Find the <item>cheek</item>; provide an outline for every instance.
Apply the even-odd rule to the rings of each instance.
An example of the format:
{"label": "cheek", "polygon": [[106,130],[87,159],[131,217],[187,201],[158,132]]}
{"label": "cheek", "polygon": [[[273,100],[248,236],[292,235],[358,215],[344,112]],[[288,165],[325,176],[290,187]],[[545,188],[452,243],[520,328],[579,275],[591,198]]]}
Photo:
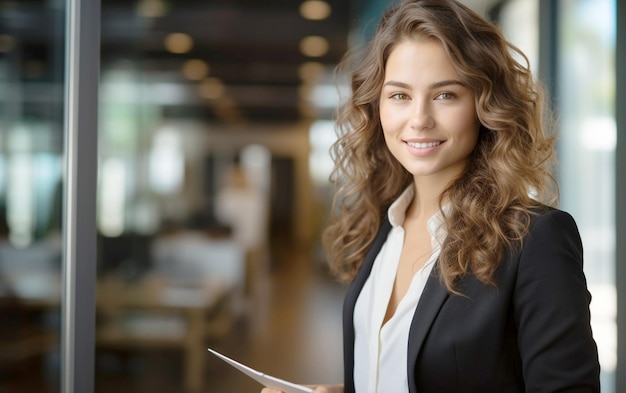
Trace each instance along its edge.
{"label": "cheek", "polygon": [[480,128],[480,124],[476,116],[475,112],[472,107],[472,110],[468,110],[458,116],[458,118],[463,122],[459,124],[466,124],[462,132],[468,143],[475,146],[478,140],[479,132]]}
{"label": "cheek", "polygon": [[382,106],[379,112],[380,120],[382,131],[385,136],[394,134],[397,130],[399,126],[399,117],[397,113],[393,113],[388,109]]}

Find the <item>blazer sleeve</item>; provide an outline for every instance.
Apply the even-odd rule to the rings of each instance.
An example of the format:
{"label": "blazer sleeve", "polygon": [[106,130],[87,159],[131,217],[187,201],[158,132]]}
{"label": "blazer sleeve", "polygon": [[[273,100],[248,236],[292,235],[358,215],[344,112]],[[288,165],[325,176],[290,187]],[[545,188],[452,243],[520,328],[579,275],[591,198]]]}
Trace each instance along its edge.
{"label": "blazer sleeve", "polygon": [[518,345],[522,362],[524,378],[527,392],[599,392],[599,365],[596,345],[592,336],[589,308],[591,298],[583,271],[583,253],[582,244],[576,224],[570,214],[557,210],[551,210],[535,219],[519,255],[517,278],[513,297],[515,318],[518,331]]}

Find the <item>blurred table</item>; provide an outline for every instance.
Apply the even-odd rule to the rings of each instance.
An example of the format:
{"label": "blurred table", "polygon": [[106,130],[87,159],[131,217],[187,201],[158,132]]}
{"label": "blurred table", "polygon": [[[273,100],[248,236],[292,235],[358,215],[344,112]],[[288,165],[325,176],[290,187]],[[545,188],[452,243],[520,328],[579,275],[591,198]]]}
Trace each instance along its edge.
{"label": "blurred table", "polygon": [[185,390],[190,393],[201,392],[203,384],[204,360],[206,356],[205,338],[207,333],[207,316],[227,298],[229,292],[227,287],[216,282],[208,282],[198,286],[175,286],[168,282],[167,278],[159,275],[148,275],[139,281],[125,282],[113,276],[103,278],[99,280],[97,291],[98,321],[96,339],[98,345],[134,348],[139,347],[179,348],[185,352],[184,377]]}

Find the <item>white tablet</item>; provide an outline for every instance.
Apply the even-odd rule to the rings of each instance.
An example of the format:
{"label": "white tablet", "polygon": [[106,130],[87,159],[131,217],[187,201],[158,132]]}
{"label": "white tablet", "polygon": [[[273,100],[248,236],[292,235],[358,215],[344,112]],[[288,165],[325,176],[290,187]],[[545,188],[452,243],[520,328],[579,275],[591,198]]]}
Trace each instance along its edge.
{"label": "white tablet", "polygon": [[313,389],[305,386],[293,383],[268,375],[253,369],[230,358],[212,349],[208,348],[208,351],[224,361],[255,380],[264,386],[284,391],[286,393],[316,393]]}

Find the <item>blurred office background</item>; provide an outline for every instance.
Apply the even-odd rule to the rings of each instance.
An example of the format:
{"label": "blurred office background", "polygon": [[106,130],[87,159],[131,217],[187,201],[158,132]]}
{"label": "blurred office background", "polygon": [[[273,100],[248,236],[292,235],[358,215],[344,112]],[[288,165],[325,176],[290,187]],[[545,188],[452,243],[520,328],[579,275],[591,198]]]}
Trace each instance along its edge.
{"label": "blurred office background", "polygon": [[[328,275],[319,241],[330,207],[331,190],[327,181],[332,164],[327,150],[334,139],[333,112],[347,92],[345,75],[334,75],[334,67],[346,51],[366,42],[387,0],[101,0],[101,45],[97,168],[96,261],[97,279],[92,288],[97,297],[91,309],[96,317],[94,376],[96,392],[255,392],[261,388],[206,352],[208,346],[270,374],[303,383],[335,383],[342,379],[341,306],[344,289]],[[64,254],[65,137],[64,131],[67,3],[62,0],[0,0],[0,392],[59,392],[61,384],[61,314]],[[509,39],[527,54],[533,69],[550,90],[558,116],[561,207],[575,215],[583,238],[594,333],[600,350],[603,392],[625,391],[624,352],[618,356],[618,311],[619,273],[619,213],[616,197],[625,175],[616,164],[616,153],[626,142],[618,137],[616,98],[626,76],[615,58],[624,58],[624,42],[619,40],[618,24],[626,25],[625,10],[614,0],[468,0],[463,2],[499,24]]]}

